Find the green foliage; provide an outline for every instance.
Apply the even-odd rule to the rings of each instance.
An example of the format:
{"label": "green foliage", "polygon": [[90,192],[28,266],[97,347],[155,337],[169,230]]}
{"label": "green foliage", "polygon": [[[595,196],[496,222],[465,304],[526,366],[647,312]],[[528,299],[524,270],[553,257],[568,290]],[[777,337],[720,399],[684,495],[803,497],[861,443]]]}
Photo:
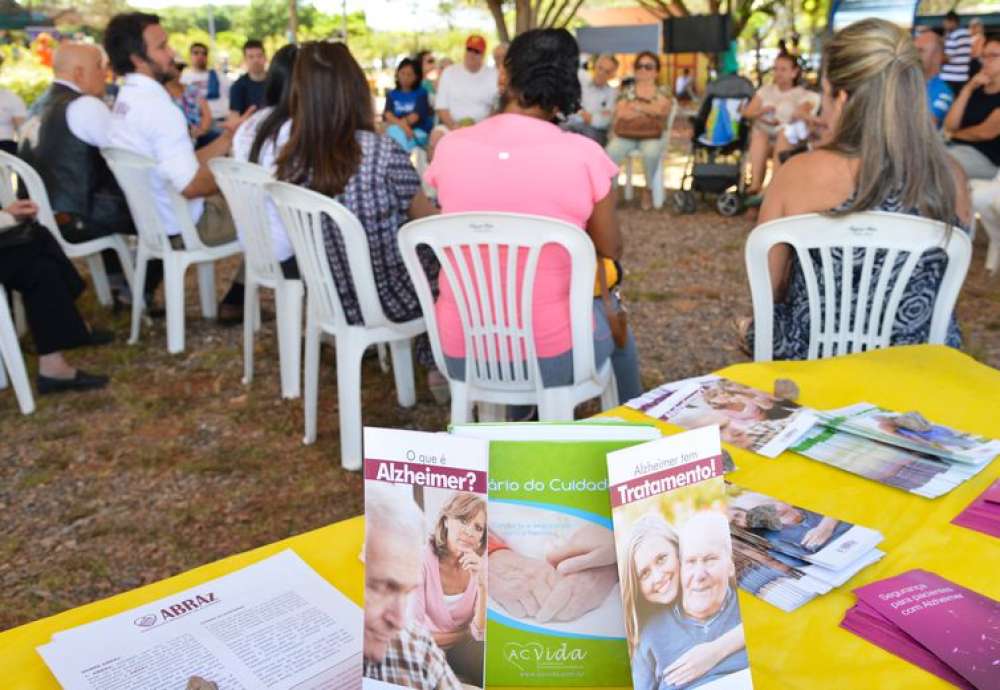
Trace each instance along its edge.
{"label": "green foliage", "polygon": [[14,46],[7,45],[1,47],[5,60],[3,68],[0,72],[0,86],[16,93],[29,106],[48,88],[52,79],[52,73],[50,69],[40,64],[35,55],[22,48],[18,49],[16,62],[12,59],[14,54]]}

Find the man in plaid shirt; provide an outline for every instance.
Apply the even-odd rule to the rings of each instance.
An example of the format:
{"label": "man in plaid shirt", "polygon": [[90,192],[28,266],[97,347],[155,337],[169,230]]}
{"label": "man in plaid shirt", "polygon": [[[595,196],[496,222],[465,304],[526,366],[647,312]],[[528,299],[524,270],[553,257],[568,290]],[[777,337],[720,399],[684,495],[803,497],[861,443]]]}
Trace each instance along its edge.
{"label": "man in plaid shirt", "polygon": [[409,618],[408,609],[411,593],[422,584],[425,541],[423,513],[411,497],[369,487],[366,491],[366,519],[364,637],[364,676],[400,686],[425,690],[461,690],[463,686],[448,665],[444,652],[437,646],[428,630]]}

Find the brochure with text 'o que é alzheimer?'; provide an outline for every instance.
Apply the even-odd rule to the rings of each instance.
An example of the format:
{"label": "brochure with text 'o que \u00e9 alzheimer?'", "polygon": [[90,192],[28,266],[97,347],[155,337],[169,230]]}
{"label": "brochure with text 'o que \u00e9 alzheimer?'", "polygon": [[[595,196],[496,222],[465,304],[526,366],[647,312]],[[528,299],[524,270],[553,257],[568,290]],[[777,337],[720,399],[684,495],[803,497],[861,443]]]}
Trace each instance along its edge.
{"label": "brochure with text 'o que \u00e9 alzheimer?'", "polygon": [[550,687],[603,687],[628,685],[630,677],[614,552],[606,461],[607,453],[661,436],[655,425],[591,421],[585,422],[518,424],[469,424],[452,426],[452,434],[490,440],[489,506],[490,512],[489,599],[487,629],[487,683],[490,687],[513,686]]}
{"label": "brochure with text 'o que \u00e9 alzheimer?'", "polygon": [[361,687],[361,610],[288,549],[249,566],[184,591],[107,618],[54,634],[51,642],[37,649],[63,689],[70,690],[115,690],[143,688],[185,688],[194,675],[217,685],[220,690],[356,690]]}
{"label": "brochure with text 'o que \u00e9 alzheimer?'", "polygon": [[712,375],[707,375],[665,384],[625,404],[651,417],[689,429],[713,425],[720,426],[722,440],[735,446],[769,457],[776,457],[809,430],[817,420],[814,412],[795,403],[731,380]]}
{"label": "brochure with text 'o que \u00e9 alzheimer?'", "polygon": [[484,671],[487,586],[487,503],[488,443],[444,434],[365,427],[364,431],[365,521],[365,579],[364,602],[363,689],[370,690],[406,687],[421,690],[455,690],[484,687]]}
{"label": "brochure with text 'o que \u00e9 alzheimer?'", "polygon": [[1000,603],[927,571],[911,570],[900,575],[869,584],[856,590],[857,604],[845,614],[842,627],[960,687],[990,690],[1000,689]]}
{"label": "brochure with text 'o que \u00e9 alzheimer?'", "polygon": [[691,688],[736,689],[753,688],[738,600],[735,562],[727,512],[727,494],[724,480],[719,428],[711,425],[608,454],[608,468],[616,550],[634,690],[675,690]]}

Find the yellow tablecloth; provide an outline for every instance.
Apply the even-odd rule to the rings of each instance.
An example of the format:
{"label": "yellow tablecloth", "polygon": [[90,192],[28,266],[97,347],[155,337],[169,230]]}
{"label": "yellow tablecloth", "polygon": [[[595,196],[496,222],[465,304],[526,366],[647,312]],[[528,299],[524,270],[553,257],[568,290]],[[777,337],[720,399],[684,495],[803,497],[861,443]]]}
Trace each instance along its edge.
{"label": "yellow tablecloth", "polygon": [[[730,476],[736,483],[836,517],[878,529],[886,536],[881,547],[888,555],[843,586],[788,615],[743,591],[739,593],[754,681],[756,688],[839,689],[951,687],[933,676],[838,627],[843,614],[853,602],[852,588],[919,566],[993,598],[1000,599],[1000,541],[954,525],[949,521],[1000,475],[1000,460],[949,495],[930,501],[788,453],[772,460],[731,448],[739,471]],[[720,371],[723,376],[769,391],[775,378],[791,378],[799,384],[802,404],[822,409],[866,401],[902,411],[916,409],[932,420],[1000,439],[1000,373],[954,350],[932,346],[914,346],[866,353],[833,360],[736,365]],[[354,518],[186,572],[173,578],[0,633],[0,687],[10,690],[35,690],[59,687],[34,649],[50,640],[52,633],[135,607],[232,571],[289,547],[340,590],[359,603],[362,595],[362,572],[357,557],[362,542],[363,521]],[[608,414],[631,419],[647,419],[634,411],[619,407]]]}

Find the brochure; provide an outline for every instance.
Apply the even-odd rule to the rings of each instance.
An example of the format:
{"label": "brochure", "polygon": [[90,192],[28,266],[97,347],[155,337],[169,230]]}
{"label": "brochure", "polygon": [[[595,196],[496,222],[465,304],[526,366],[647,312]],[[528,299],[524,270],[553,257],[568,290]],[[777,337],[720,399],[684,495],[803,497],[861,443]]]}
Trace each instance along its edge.
{"label": "brochure", "polygon": [[984,469],[988,463],[977,465],[947,462],[937,457],[904,449],[822,425],[817,425],[789,449],[794,452],[824,463],[887,485],[929,498],[933,498],[946,494]]}
{"label": "brochure", "polygon": [[820,419],[823,424],[884,443],[935,456],[950,461],[979,465],[992,460],[1000,453],[1000,441],[993,440],[929,422],[927,430],[919,431],[908,428],[902,419],[906,416],[865,402],[861,402],[847,407],[819,412]]}
{"label": "brochure", "polygon": [[[970,686],[982,690],[1000,688],[1000,640],[997,635],[997,625],[1000,620],[1000,603],[927,571],[911,570],[903,574],[867,585],[855,591],[862,612],[867,614],[868,620],[875,619],[874,629],[884,631],[896,628],[904,635],[891,637],[895,642],[910,647],[919,646],[962,677]],[[851,625],[862,630],[861,634],[877,644],[882,644],[877,635],[868,635],[862,619],[855,618]]]}
{"label": "brochure", "polygon": [[741,588],[785,611],[791,611],[845,583],[862,569],[882,558],[885,554],[874,547],[884,538],[879,532],[785,503],[777,499],[728,484],[729,504],[727,511],[732,535],[737,578]]}
{"label": "brochure", "polygon": [[1000,479],[998,479],[981,495],[961,513],[953,519],[952,523],[971,529],[979,531],[994,537],[1000,538]]}
{"label": "brochure", "polygon": [[771,549],[829,569],[836,570],[847,567],[869,552],[884,539],[880,532],[786,503],[778,499],[729,484],[729,516],[732,527],[764,539]]}
{"label": "brochure", "polygon": [[666,384],[625,404],[652,417],[675,424],[685,429],[692,429],[710,425],[719,425],[723,441],[768,457],[776,457],[809,430],[816,421],[814,412],[797,404],[730,380],[711,375]]}
{"label": "brochure", "polygon": [[484,687],[484,672],[487,587],[487,500],[488,444],[484,441],[442,434],[365,427],[364,432],[365,524],[364,688],[424,688],[428,690]]}
{"label": "brochure", "polygon": [[491,686],[603,687],[627,685],[630,678],[611,528],[611,508],[608,495],[606,453],[661,436],[656,426],[594,421],[571,423],[500,424],[470,424],[451,427],[452,434],[490,440],[489,508],[490,512],[490,596],[487,615],[487,684]]}
{"label": "brochure", "polygon": [[123,688],[165,689],[184,688],[193,675],[216,683],[221,690],[250,690],[263,687],[284,690],[353,690],[361,687],[362,625],[361,610],[314,571],[294,552],[287,550],[246,568],[121,614],[55,634],[51,642],[37,649],[62,687],[68,690],[119,690]]}
{"label": "brochure", "polygon": [[[753,688],[734,578],[736,574],[733,547],[728,524],[719,427],[710,426],[610,453],[607,460],[617,557],[634,689],[641,690],[690,687]],[[703,655],[712,660],[719,649],[721,661],[701,663]]]}
{"label": "brochure", "polygon": [[847,611],[840,626],[923,669],[960,688],[975,690],[972,685],[910,636],[904,633],[867,605],[859,601]]}

